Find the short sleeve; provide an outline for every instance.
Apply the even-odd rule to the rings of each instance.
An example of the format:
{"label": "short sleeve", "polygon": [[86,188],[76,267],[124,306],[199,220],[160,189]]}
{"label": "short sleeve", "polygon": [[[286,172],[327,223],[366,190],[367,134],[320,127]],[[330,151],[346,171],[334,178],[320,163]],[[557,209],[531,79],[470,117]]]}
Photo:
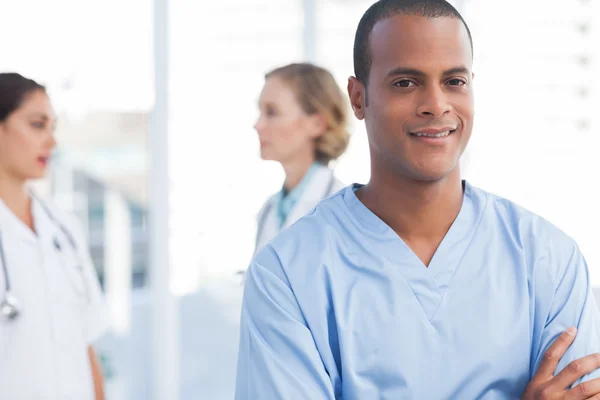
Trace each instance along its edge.
{"label": "short sleeve", "polygon": [[[576,327],[578,331],[575,341],[569,348],[559,363],[556,372],[563,370],[570,362],[585,356],[600,352],[600,317],[598,308],[591,288],[588,267],[583,256],[575,244],[573,244],[573,250],[570,258],[565,267],[560,268],[562,273],[549,302],[543,302],[549,304],[548,311],[545,315],[539,345],[534,347],[534,367],[532,374],[537,371],[543,355],[548,348],[558,337],[563,331],[572,326]],[[587,381],[591,379],[600,377],[600,369],[591,373],[580,380]]]}
{"label": "short sleeve", "polygon": [[249,268],[244,294],[242,311],[235,400],[255,399],[300,399],[331,400],[335,399],[333,386],[295,296],[276,261],[272,259],[266,266],[254,262]]}

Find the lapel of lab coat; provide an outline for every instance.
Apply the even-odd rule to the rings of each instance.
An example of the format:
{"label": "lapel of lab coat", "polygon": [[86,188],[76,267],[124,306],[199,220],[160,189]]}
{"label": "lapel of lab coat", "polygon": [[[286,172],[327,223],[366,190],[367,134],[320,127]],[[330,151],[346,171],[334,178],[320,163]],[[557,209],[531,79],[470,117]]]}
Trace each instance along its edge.
{"label": "lapel of lab coat", "polygon": [[294,223],[299,219],[309,213],[328,193],[330,184],[333,177],[333,171],[325,166],[320,166],[313,176],[311,180],[308,184],[284,223],[282,229],[288,227]]}

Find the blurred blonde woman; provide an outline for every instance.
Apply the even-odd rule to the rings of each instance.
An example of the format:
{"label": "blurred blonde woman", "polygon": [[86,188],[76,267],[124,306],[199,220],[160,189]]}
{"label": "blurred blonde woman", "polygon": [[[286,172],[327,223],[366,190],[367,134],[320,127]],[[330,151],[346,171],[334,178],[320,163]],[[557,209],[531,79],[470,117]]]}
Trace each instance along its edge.
{"label": "blurred blonde woman", "polygon": [[349,141],[347,100],[331,73],[325,69],[309,63],[297,63],[278,68],[266,74],[265,81],[259,100],[260,115],[255,125],[260,141],[260,151],[262,159],[278,161],[286,174],[281,190],[269,197],[259,213],[255,252],[281,231],[312,210],[320,200],[333,194],[345,186],[335,176],[334,172],[329,166],[331,162],[338,159],[345,152]]}

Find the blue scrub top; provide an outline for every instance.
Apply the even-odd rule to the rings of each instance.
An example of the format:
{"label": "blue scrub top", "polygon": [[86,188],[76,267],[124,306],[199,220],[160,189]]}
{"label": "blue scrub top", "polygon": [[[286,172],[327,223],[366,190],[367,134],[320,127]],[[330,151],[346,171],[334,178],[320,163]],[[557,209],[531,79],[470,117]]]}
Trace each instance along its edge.
{"label": "blue scrub top", "polygon": [[[590,286],[588,270],[584,258],[573,240],[547,221],[506,200],[487,193],[466,183],[462,208],[427,268],[394,231],[369,210],[355,195],[356,184],[320,203],[313,212],[282,233],[256,255],[248,271],[242,311],[236,399],[342,399],[347,400],[396,399],[518,399],[538,367],[544,352],[563,330],[571,326],[579,328],[578,336],[559,364],[560,371],[572,360],[600,351],[600,317]],[[597,370],[583,380],[600,376]]]}

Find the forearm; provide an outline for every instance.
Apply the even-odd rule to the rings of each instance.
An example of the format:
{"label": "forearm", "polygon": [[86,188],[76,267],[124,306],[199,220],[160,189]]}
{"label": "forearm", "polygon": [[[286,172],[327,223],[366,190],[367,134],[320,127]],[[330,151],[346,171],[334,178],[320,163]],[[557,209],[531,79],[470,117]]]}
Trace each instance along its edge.
{"label": "forearm", "polygon": [[101,367],[97,356],[93,347],[89,345],[88,350],[89,359],[90,361],[92,374],[94,387],[95,397],[96,400],[105,400],[103,384],[103,379]]}

